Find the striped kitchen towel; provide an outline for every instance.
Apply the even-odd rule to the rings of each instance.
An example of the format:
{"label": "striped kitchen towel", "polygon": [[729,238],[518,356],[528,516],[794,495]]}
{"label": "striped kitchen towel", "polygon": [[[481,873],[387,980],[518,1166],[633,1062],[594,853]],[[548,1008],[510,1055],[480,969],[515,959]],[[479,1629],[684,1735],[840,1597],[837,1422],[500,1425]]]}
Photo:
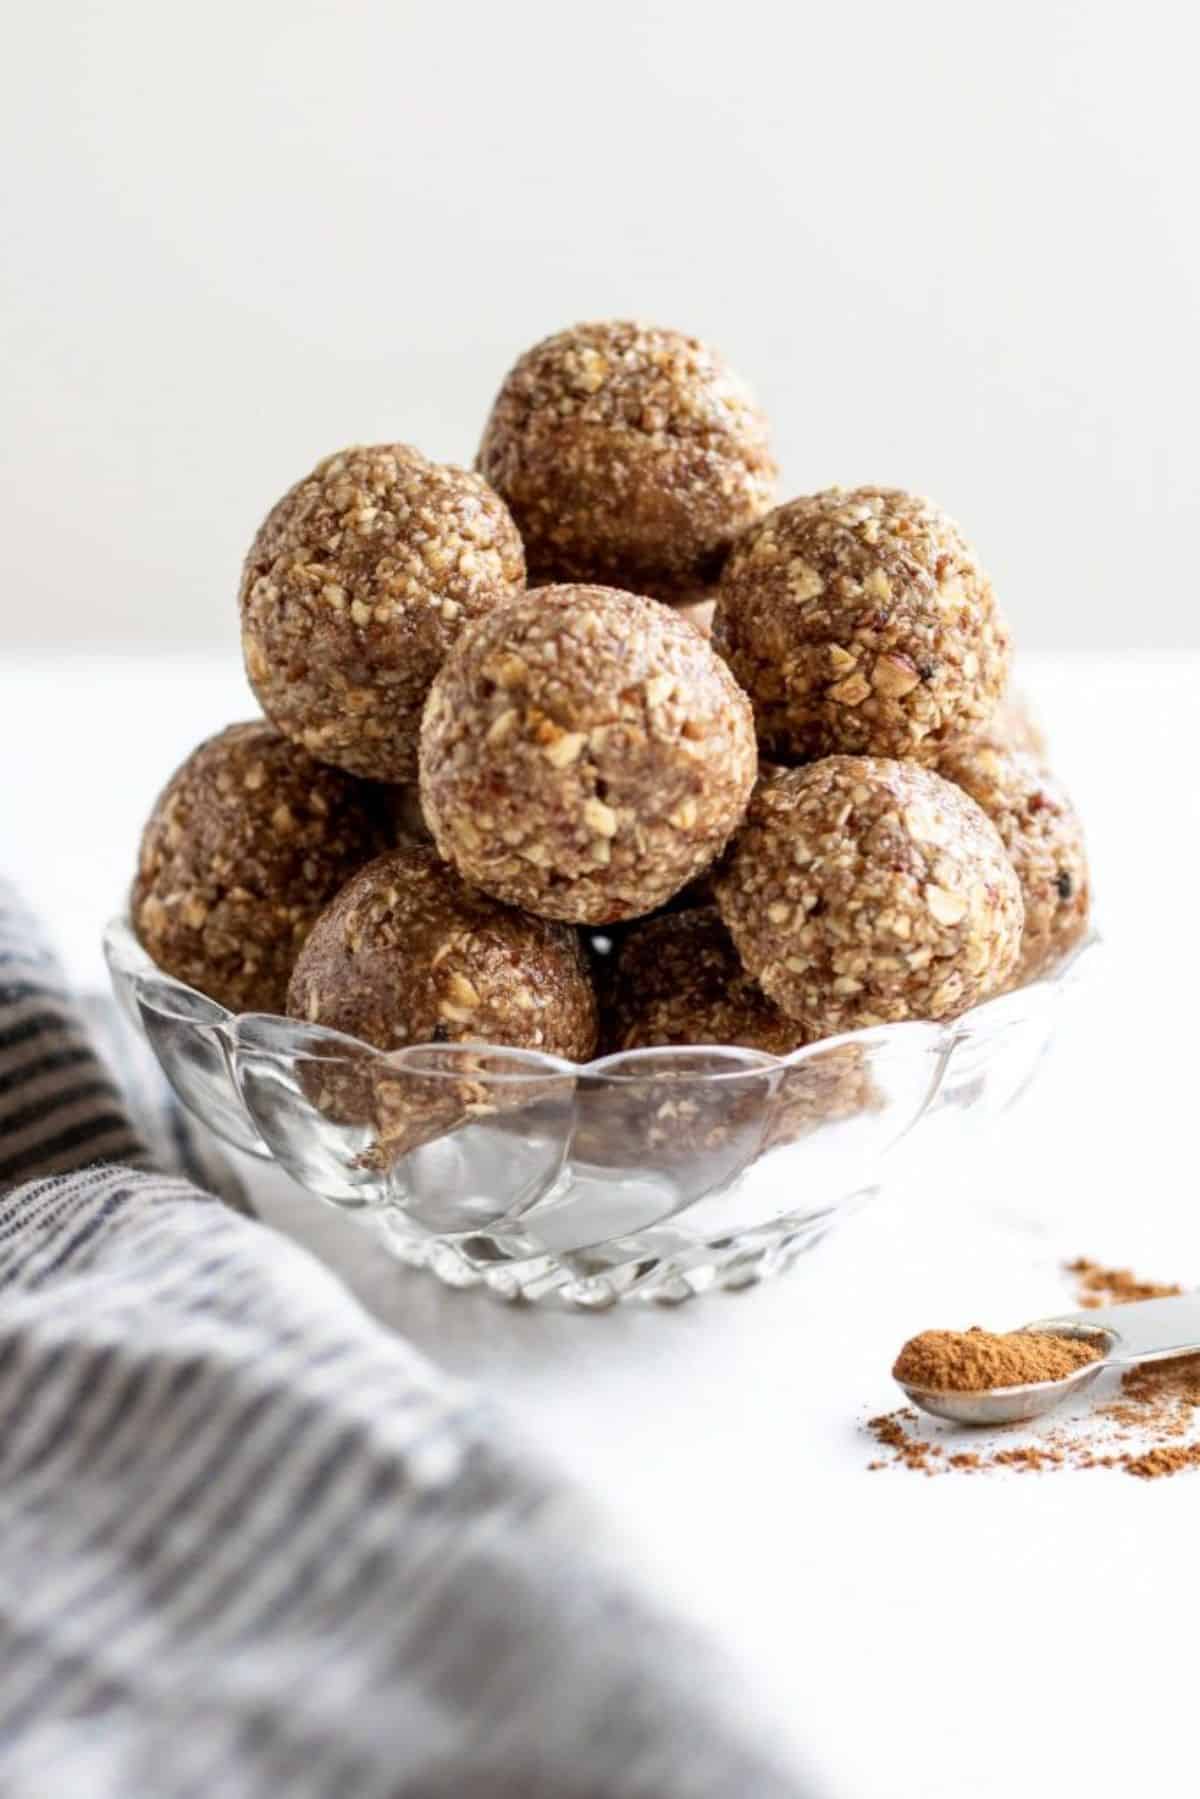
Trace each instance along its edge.
{"label": "striped kitchen towel", "polygon": [[628,1584],[582,1503],[520,1447],[487,1407],[375,1323],[318,1261],[205,1191],[228,1177],[169,1106],[139,1131],[30,917],[0,886],[0,1794],[6,1799],[374,1799],[600,1799],[775,1799],[802,1790],[793,1766],[773,1752],[733,1671]]}

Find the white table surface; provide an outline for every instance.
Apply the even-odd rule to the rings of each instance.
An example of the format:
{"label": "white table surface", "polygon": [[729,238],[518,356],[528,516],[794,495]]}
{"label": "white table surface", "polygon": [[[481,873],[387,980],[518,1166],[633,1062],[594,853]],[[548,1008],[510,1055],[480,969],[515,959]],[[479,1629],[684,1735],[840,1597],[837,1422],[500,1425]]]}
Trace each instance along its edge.
{"label": "white table surface", "polygon": [[[1148,1484],[1107,1472],[926,1478],[899,1469],[869,1474],[864,1418],[899,1401],[887,1371],[899,1341],[926,1324],[1015,1324],[1066,1304],[1059,1262],[1079,1253],[1200,1284],[1200,1241],[1192,1150],[1198,974],[1190,945],[1200,880],[1196,725],[1200,715],[1200,659],[1033,659],[1022,678],[1050,727],[1056,760],[1087,817],[1108,952],[1033,1097],[939,1190],[892,1193],[782,1279],[738,1297],[713,1297],[665,1312],[626,1308],[595,1318],[515,1309],[385,1264],[355,1226],[276,1176],[255,1179],[263,1213],[333,1263],[366,1304],[450,1368],[484,1385],[615,1520],[631,1554],[738,1657],[753,1686],[837,1792],[863,1799],[1191,1791],[1195,1696],[1195,1524],[1200,1515],[1200,1475]],[[253,709],[234,661],[67,661],[7,658],[0,673],[0,860],[48,915],[71,971],[82,983],[100,981],[99,930],[123,897],[143,816],[168,772],[202,736]]]}

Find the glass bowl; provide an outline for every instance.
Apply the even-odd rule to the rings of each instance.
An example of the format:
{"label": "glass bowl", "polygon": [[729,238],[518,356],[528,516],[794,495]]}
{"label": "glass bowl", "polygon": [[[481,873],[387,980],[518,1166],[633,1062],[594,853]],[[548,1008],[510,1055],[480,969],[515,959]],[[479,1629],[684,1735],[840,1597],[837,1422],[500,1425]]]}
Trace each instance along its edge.
{"label": "glass bowl", "polygon": [[105,953],[116,994],[132,1024],[145,1035],[180,1101],[228,1145],[275,1162],[312,1194],[361,1218],[393,1255],[458,1287],[482,1283],[500,1296],[599,1308],[628,1297],[674,1302],[711,1287],[739,1288],[780,1270],[821,1239],[838,1218],[876,1193],[901,1144],[933,1148],[935,1122],[1004,1111],[1027,1088],[1052,1038],[1061,1000],[1092,962],[1097,938],[1089,938],[1050,977],[972,1010],[949,1025],[911,1022],[855,1032],[779,1057],[740,1048],[707,1046],[626,1051],[579,1065],[538,1053],[481,1044],[425,1044],[387,1053],[325,1028],[266,1014],[236,1015],[158,970],[120,918],[105,932]]}

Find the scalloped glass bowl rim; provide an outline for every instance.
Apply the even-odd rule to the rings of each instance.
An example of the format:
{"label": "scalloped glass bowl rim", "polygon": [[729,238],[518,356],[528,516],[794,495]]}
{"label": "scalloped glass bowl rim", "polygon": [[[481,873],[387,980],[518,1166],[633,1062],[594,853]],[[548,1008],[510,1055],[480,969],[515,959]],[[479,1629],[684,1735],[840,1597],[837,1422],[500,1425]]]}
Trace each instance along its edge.
{"label": "scalloped glass bowl rim", "polygon": [[[942,1047],[948,1032],[954,1042],[1037,1004],[1037,995],[1059,988],[1101,944],[1101,933],[1094,927],[1047,973],[1030,984],[997,996],[946,1022],[912,1020],[861,1029],[818,1040],[781,1057],[762,1050],[709,1043],[662,1046],[616,1051],[580,1064],[537,1050],[479,1040],[416,1044],[385,1052],[365,1040],[299,1019],[268,1013],[233,1013],[208,996],[161,970],[139,943],[126,916],[118,915],[104,928],[103,947],[108,967],[136,981],[138,996],[159,1015],[198,1029],[233,1029],[259,1049],[317,1062],[370,1057],[426,1079],[461,1080],[460,1053],[520,1063],[512,1071],[493,1067],[477,1070],[479,1078],[516,1085],[545,1079],[591,1077],[614,1082],[653,1080],[656,1069],[669,1079],[669,1065],[700,1057],[737,1062],[727,1070],[710,1068],[688,1070],[695,1081],[729,1083],[796,1068],[846,1044],[875,1048],[906,1042],[915,1047]],[[307,1049],[308,1043],[320,1043],[328,1054]],[[262,1041],[266,1035],[286,1038],[277,1044]],[[429,1066],[439,1059],[449,1060],[454,1066]],[[169,1003],[172,995],[179,995],[178,1007]],[[152,983],[154,992],[144,994],[146,983]],[[198,1007],[212,1015],[198,1017]]]}

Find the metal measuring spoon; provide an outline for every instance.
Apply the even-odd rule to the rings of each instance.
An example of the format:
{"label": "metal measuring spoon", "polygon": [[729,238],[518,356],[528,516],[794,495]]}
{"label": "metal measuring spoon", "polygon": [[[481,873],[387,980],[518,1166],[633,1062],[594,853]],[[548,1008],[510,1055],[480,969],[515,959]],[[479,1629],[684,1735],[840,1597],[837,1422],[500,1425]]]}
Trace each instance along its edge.
{"label": "metal measuring spoon", "polygon": [[1088,1340],[1101,1351],[1099,1358],[1057,1380],[970,1392],[939,1391],[899,1382],[908,1399],[923,1411],[959,1424],[992,1426],[1037,1418],[1090,1387],[1103,1371],[1200,1352],[1200,1296],[1199,1292],[1060,1315],[1020,1327],[1022,1331]]}

